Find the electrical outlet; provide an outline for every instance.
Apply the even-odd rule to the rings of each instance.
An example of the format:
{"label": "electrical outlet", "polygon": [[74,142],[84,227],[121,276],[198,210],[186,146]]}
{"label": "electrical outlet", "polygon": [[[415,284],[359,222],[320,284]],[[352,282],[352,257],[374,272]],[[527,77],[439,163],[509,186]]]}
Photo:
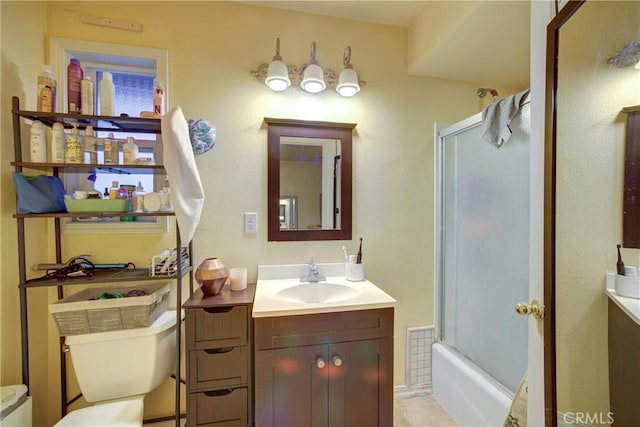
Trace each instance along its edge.
{"label": "electrical outlet", "polygon": [[245,233],[257,233],[258,229],[258,222],[257,213],[255,212],[245,212],[244,215],[244,225]]}

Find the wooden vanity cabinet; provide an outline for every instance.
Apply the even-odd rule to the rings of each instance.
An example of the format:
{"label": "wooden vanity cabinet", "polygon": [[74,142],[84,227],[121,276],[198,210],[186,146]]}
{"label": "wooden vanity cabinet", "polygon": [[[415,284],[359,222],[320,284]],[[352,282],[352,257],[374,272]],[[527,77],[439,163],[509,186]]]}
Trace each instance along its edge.
{"label": "wooden vanity cabinet", "polygon": [[363,426],[393,426],[393,308],[265,318],[255,318],[255,427],[280,427],[321,426],[340,427]]}
{"label": "wooden vanity cabinet", "polygon": [[224,287],[220,295],[205,297],[199,290],[182,306],[185,310],[186,347],[187,403],[187,426],[244,427],[250,427],[252,423],[252,340],[253,331],[251,314],[255,285],[249,285],[245,291],[230,291],[229,287]]}

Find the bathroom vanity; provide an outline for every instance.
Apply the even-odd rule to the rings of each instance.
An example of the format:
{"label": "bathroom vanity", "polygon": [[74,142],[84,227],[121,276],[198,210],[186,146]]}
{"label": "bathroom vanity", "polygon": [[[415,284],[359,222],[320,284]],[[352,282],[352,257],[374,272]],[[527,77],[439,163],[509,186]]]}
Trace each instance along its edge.
{"label": "bathroom vanity", "polygon": [[255,427],[342,426],[393,426],[393,329],[395,300],[368,280],[349,282],[344,279],[344,264],[317,266],[327,279],[316,283],[300,283],[300,276],[304,274],[307,265],[285,266],[285,270],[273,269],[268,266],[258,266],[258,281],[253,312],[254,323]]}
{"label": "bathroom vanity", "polygon": [[215,296],[203,296],[202,291],[197,291],[183,306],[186,313],[186,324],[187,426],[236,426],[240,427],[252,425],[252,339],[253,333],[251,313],[255,289],[255,285],[248,285],[247,289],[240,291],[231,291],[229,286],[225,286],[220,294]]}

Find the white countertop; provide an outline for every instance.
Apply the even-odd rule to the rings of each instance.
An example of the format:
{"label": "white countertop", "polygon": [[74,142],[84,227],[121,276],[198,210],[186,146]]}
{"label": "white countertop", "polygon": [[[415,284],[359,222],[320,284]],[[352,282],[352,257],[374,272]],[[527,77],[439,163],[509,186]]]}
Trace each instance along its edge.
{"label": "white countertop", "polygon": [[311,302],[296,301],[289,298],[283,298],[278,294],[282,291],[303,284],[300,280],[300,276],[306,272],[307,265],[273,266],[258,266],[258,276],[252,314],[254,318],[323,313],[394,307],[397,301],[381,289],[368,280],[353,282],[346,280],[344,276],[344,264],[318,264],[319,272],[326,276],[326,280],[306,285],[312,287],[333,284],[354,288],[353,297],[337,301]]}
{"label": "white countertop", "polygon": [[640,326],[640,299],[626,297],[618,295],[615,290],[615,273],[607,273],[606,280],[606,293],[611,300],[622,310],[636,323]]}

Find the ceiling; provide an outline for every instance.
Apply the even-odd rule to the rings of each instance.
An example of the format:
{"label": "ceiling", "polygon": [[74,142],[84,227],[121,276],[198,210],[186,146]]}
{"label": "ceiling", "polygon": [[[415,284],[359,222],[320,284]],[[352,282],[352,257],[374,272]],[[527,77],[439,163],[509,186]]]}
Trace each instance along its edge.
{"label": "ceiling", "polygon": [[437,40],[422,51],[419,58],[410,59],[409,74],[490,84],[518,89],[528,87],[529,77],[529,37],[530,2],[526,0],[486,0],[464,1],[451,0],[409,1],[371,1],[363,0],[341,1],[247,1],[253,4],[337,17],[409,28],[415,23],[414,27],[438,27]]}

